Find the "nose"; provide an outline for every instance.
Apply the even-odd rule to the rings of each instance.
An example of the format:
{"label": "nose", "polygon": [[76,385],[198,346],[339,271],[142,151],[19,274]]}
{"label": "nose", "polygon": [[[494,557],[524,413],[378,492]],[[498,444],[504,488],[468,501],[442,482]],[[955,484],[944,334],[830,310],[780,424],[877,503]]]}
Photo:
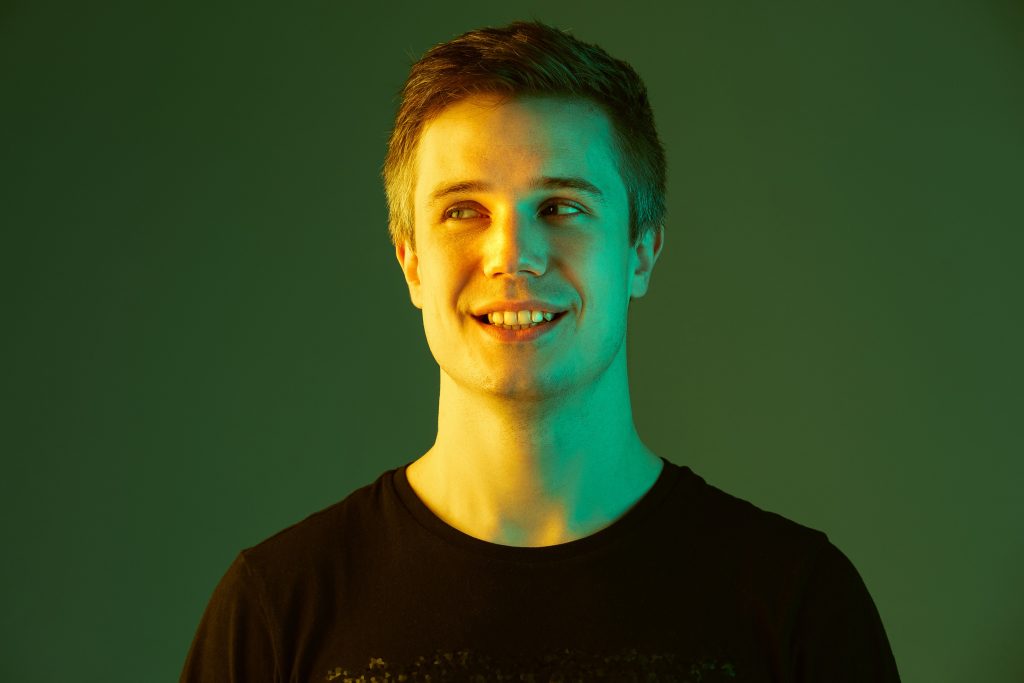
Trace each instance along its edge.
{"label": "nose", "polygon": [[488,277],[528,273],[539,276],[545,272],[548,247],[543,224],[529,211],[520,210],[514,206],[494,211],[485,235],[484,256],[484,272]]}

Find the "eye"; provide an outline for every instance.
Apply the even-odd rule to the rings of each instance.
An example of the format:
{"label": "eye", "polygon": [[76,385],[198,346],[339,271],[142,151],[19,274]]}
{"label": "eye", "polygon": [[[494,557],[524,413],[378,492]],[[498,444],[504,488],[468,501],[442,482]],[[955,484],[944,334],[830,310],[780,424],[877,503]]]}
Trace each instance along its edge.
{"label": "eye", "polygon": [[462,220],[480,217],[480,213],[471,207],[465,206],[458,206],[446,210],[444,214],[444,219],[449,220]]}
{"label": "eye", "polygon": [[580,207],[574,204],[565,202],[553,202],[544,206],[541,210],[541,215],[556,217],[566,217],[585,213]]}

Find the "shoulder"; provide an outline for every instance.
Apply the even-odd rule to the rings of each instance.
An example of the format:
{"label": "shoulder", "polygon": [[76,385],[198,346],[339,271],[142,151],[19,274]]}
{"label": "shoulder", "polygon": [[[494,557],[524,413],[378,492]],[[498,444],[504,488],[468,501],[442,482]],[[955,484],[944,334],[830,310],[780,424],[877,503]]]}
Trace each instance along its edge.
{"label": "shoulder", "polygon": [[365,547],[382,523],[381,510],[385,503],[394,470],[389,470],[380,475],[375,481],[354,490],[342,499],[281,530],[257,544],[240,551],[241,558],[253,573],[263,575],[286,574],[313,571],[325,564],[335,564],[343,559],[347,548]]}
{"label": "shoulder", "polygon": [[830,543],[825,533],[777,513],[760,507],[753,503],[710,484],[686,466],[679,466],[679,474],[676,495],[693,521],[699,533],[741,538],[755,545],[760,541],[808,548],[815,551]]}
{"label": "shoulder", "polygon": [[848,561],[825,533],[775,512],[761,508],[753,503],[709,484],[687,467],[681,466],[673,497],[674,516],[673,525],[688,546],[687,553],[699,553],[711,566],[730,575],[732,579],[755,590],[771,585],[781,589],[783,594],[793,595],[800,592],[822,567],[833,567]]}
{"label": "shoulder", "polygon": [[698,546],[715,558],[710,576],[725,583],[756,619],[782,646],[797,680],[899,682],[899,676],[881,619],[868,590],[851,560],[822,532],[709,485],[686,468],[681,467],[679,493],[688,492],[694,502],[686,515],[707,543]]}

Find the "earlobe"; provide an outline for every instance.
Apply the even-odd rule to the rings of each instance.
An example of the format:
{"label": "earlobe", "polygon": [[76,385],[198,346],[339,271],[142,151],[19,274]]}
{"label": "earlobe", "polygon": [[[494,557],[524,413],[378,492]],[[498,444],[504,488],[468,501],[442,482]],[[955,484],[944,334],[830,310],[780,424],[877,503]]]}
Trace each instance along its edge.
{"label": "earlobe", "polygon": [[418,268],[418,258],[414,249],[410,246],[408,242],[403,242],[396,246],[396,257],[402,270],[409,289],[410,297],[411,301],[416,308],[422,309],[420,297],[420,278]]}
{"label": "earlobe", "polygon": [[654,266],[663,248],[664,232],[663,224],[656,229],[648,232],[638,243],[635,248],[636,266],[634,270],[631,285],[631,298],[640,298],[646,294]]}

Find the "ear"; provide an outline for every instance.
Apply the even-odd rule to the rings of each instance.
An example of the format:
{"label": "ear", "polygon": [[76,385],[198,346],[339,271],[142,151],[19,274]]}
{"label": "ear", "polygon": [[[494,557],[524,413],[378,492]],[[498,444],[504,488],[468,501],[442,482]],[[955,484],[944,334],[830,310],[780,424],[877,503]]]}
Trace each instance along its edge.
{"label": "ear", "polygon": [[648,231],[635,247],[630,259],[634,266],[631,282],[630,298],[640,298],[646,294],[654,266],[662,250],[664,239],[664,226],[660,225],[654,230]]}
{"label": "ear", "polygon": [[404,241],[396,247],[396,257],[403,271],[405,279],[409,288],[410,298],[415,307],[422,309],[422,305],[420,287],[420,281],[417,254],[408,241]]}

